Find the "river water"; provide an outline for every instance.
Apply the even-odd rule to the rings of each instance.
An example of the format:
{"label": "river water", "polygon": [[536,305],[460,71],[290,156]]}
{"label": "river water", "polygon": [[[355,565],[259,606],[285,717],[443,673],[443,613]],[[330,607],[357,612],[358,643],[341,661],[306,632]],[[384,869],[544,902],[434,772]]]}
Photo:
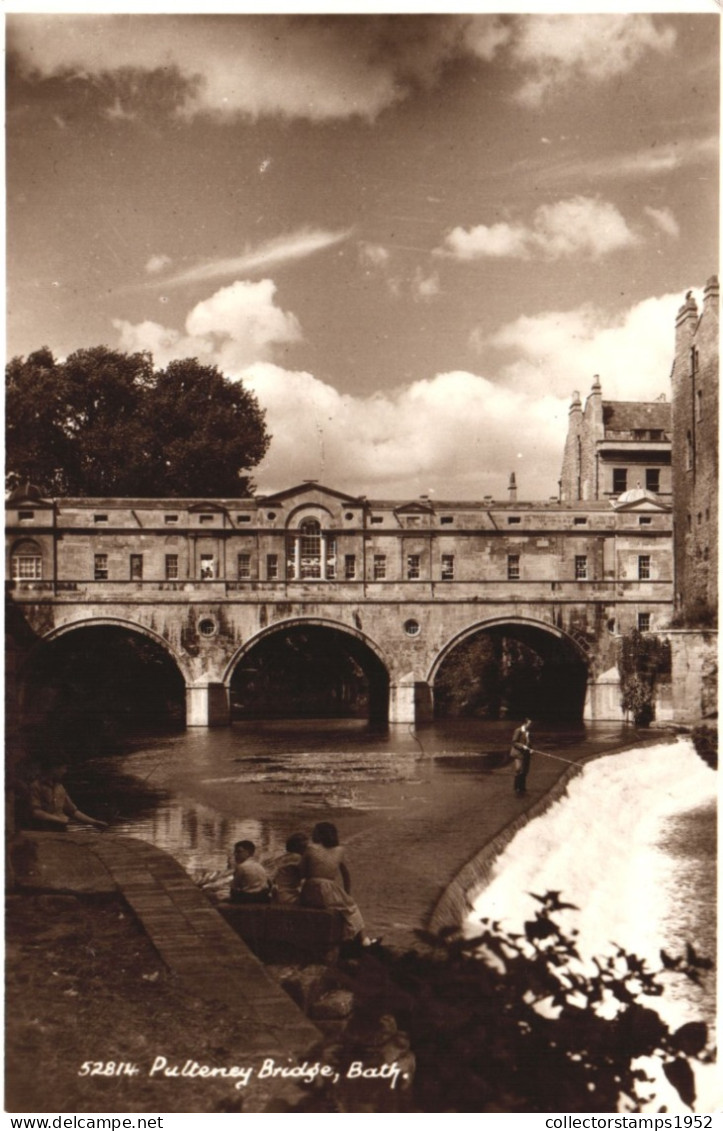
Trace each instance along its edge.
{"label": "river water", "polygon": [[[140,742],[134,752],[99,766],[117,807],[113,831],[145,839],[173,855],[196,880],[217,873],[223,890],[229,850],[237,839],[253,839],[260,862],[271,869],[289,835],[326,819],[337,824],[351,869],[354,895],[372,931],[394,945],[409,946],[454,875],[517,813],[510,766],[503,763],[512,728],[509,722],[449,720],[417,729],[399,726],[376,732],[361,720],[297,720],[245,723],[218,730],[193,730]],[[612,942],[649,957],[657,969],[660,947],[677,955],[689,939],[704,956],[716,953],[716,773],[703,764],[687,738],[636,747],[644,735],[614,723],[585,727],[535,729],[533,743],[548,756],[535,757],[528,781],[528,799],[543,797],[572,762],[601,754],[570,780],[566,795],[517,833],[499,860],[496,872],[476,903],[477,913],[519,924],[530,909],[529,891],[557,890],[580,909],[573,924],[581,930],[581,947],[593,955]],[[668,997],[679,1019],[715,1019],[714,978],[702,989],[673,987]]]}

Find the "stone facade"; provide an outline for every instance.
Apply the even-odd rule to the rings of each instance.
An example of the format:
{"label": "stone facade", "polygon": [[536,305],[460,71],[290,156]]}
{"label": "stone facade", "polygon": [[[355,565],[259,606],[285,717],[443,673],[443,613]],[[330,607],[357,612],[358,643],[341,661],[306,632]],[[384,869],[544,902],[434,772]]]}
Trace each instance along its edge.
{"label": "stone facade", "polygon": [[677,317],[675,355],[672,374],[673,394],[673,454],[675,593],[676,609],[684,623],[694,623],[704,617],[709,625],[714,623],[717,604],[718,541],[717,534],[718,498],[718,412],[719,290],[718,279],[714,276],[706,283],[702,311],[689,291]]}
{"label": "stone facade", "polygon": [[642,490],[611,504],[607,502],[552,503],[368,500],[308,482],[271,496],[239,499],[41,499],[33,489],[15,492],[7,506],[7,574],[14,606],[38,640],[48,640],[79,627],[108,623],[147,634],[170,652],[187,686],[187,722],[202,725],[227,721],[229,685],[236,665],[260,639],[289,625],[314,624],[352,636],[389,676],[389,720],[408,723],[429,716],[434,679],[444,659],[460,641],[483,629],[501,626],[568,651],[588,672],[587,718],[621,717],[610,705],[609,673],[615,664],[617,634],[636,627],[653,631],[668,621],[672,602],[671,508]]}
{"label": "stone facade", "polygon": [[600,379],[596,376],[583,410],[579,394],[575,392],[572,398],[560,480],[560,499],[564,501],[615,499],[628,490],[639,488],[650,491],[669,502],[672,491],[671,458],[671,406],[664,398],[653,402],[623,402],[603,400]]}

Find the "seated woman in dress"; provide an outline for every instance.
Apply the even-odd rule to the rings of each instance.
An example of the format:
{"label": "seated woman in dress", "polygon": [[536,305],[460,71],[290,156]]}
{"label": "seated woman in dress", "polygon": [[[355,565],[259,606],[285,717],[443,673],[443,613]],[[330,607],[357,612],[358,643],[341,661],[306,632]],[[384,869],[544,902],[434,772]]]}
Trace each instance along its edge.
{"label": "seated woman in dress", "polygon": [[341,912],[344,920],[343,936],[347,940],[356,940],[367,946],[379,941],[368,936],[361,913],[350,894],[350,876],[344,857],[344,849],[340,846],[336,826],[329,822],[320,822],[313,828],[312,841],[307,847],[301,862],[301,870],[304,881],[301,893],[302,905]]}

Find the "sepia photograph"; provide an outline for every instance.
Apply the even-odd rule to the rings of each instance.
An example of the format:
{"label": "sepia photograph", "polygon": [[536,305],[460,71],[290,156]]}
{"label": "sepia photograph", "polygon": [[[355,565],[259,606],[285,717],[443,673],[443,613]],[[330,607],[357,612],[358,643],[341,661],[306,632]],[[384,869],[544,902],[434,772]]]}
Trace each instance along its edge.
{"label": "sepia photograph", "polygon": [[18,3],[6,9],[5,1112],[56,1116],[54,1127],[167,1129],[166,1114],[346,1113],[546,1115],[656,1115],[656,1128],[704,1128],[723,1102],[716,1059],[720,13],[715,4],[641,11],[391,13],[127,11],[38,12]]}

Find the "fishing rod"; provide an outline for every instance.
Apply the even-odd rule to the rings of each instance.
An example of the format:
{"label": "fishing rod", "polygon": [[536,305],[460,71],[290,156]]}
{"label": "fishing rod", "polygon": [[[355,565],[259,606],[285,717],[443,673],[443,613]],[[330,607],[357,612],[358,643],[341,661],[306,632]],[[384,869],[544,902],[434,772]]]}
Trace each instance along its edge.
{"label": "fishing rod", "polygon": [[534,748],[530,748],[530,753],[540,755],[560,761],[570,765],[582,771],[583,767],[577,762]]}

